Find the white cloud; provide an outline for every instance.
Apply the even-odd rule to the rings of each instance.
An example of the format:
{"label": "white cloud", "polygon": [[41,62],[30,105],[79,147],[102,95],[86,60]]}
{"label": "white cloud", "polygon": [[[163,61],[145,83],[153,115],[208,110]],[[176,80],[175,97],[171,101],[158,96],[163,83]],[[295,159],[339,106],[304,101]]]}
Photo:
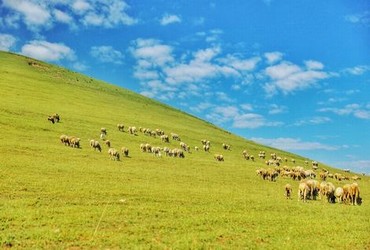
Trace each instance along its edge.
{"label": "white cloud", "polygon": [[349,104],[345,106],[342,108],[324,108],[317,110],[320,112],[331,112],[342,116],[347,115],[352,115],[357,118],[362,119],[369,120],[370,118],[370,107],[369,109],[368,105],[362,105],[354,103],[353,104]]}
{"label": "white cloud", "polygon": [[86,71],[89,67],[85,64],[80,62],[77,62],[73,63],[72,67],[78,71]]}
{"label": "white cloud", "polygon": [[42,1],[36,2],[25,0],[3,0],[3,5],[6,7],[11,9],[16,12],[21,14],[23,18],[25,23],[29,28],[33,29],[37,28],[41,26],[50,26],[51,16],[45,2]]}
{"label": "white cloud", "polygon": [[370,22],[370,11],[364,11],[366,12],[356,14],[348,15],[345,16],[345,20],[348,22],[356,24],[369,24]]}
{"label": "white cloud", "polygon": [[41,41],[35,40],[30,42],[22,47],[21,52],[24,55],[41,60],[46,61],[59,61],[64,59],[69,60],[73,60],[75,59],[75,55],[73,50],[65,45],[60,43],[52,43],[45,41]]}
{"label": "white cloud", "polygon": [[281,137],[279,138],[251,138],[251,140],[262,144],[283,150],[289,151],[308,150],[323,150],[332,151],[340,149],[340,147],[336,146],[327,145],[317,142],[305,142],[298,138],[285,138]]}
{"label": "white cloud", "polygon": [[315,116],[317,117],[309,118],[295,122],[293,125],[295,126],[312,125],[316,125],[321,124],[328,123],[332,121],[329,117]]}
{"label": "white cloud", "polygon": [[274,115],[274,114],[278,114],[285,113],[287,111],[287,107],[285,106],[280,106],[276,104],[271,104],[269,108],[270,108],[269,112],[267,113]]}
{"label": "white cloud", "polygon": [[16,42],[16,38],[13,36],[8,34],[4,34],[0,33],[0,50],[7,51],[8,51],[14,46]]}
{"label": "white cloud", "polygon": [[106,63],[122,64],[122,59],[124,58],[123,54],[119,51],[110,46],[93,46],[90,52],[92,56],[96,58],[100,61]]}
{"label": "white cloud", "polygon": [[324,68],[324,65],[320,62],[312,60],[309,60],[304,62],[308,70],[320,70]]}
{"label": "white cloud", "polygon": [[358,66],[357,66],[349,68],[344,69],[343,72],[348,74],[355,75],[361,75],[369,71],[370,71],[370,65],[360,65]]}
{"label": "white cloud", "polygon": [[269,53],[265,53],[264,55],[267,60],[267,63],[272,64],[277,62],[281,60],[283,56],[283,53],[279,52],[267,52]]}
{"label": "white cloud", "polygon": [[56,20],[62,23],[71,24],[73,22],[73,18],[68,14],[65,12],[61,11],[57,9],[56,8],[53,12],[54,16]]}
{"label": "white cloud", "polygon": [[336,162],[335,165],[336,166],[339,168],[346,169],[350,169],[355,172],[360,173],[365,173],[366,175],[370,175],[370,160],[349,160],[351,161]]}
{"label": "white cloud", "polygon": [[170,46],[161,44],[161,42],[157,40],[153,39],[138,39],[133,42],[133,47],[129,48],[131,52],[136,59],[143,61],[140,63],[147,63],[147,67],[158,66],[163,66],[168,63],[172,62],[174,59],[172,53],[173,48]]}
{"label": "white cloud", "polygon": [[181,18],[179,16],[175,15],[166,14],[161,18],[160,23],[160,24],[164,26],[167,25],[175,23],[179,23],[181,22]]}
{"label": "white cloud", "polygon": [[[288,94],[294,92],[298,90],[302,90],[310,87],[315,84],[319,81],[330,77],[329,73],[316,69],[319,67],[324,67],[321,63],[314,61],[310,61],[306,67],[307,68],[303,68],[290,62],[284,61],[279,64],[267,67],[264,71],[265,76],[267,76],[270,80],[264,87],[266,92],[270,97],[276,94],[280,91],[284,94]],[[315,69],[309,68],[314,67]]]}
{"label": "white cloud", "polygon": [[115,27],[121,25],[131,25],[136,24],[138,20],[128,15],[127,13],[129,6],[124,0],[96,0],[92,1],[80,0],[57,0],[53,1],[45,0],[4,0],[3,6],[12,10],[3,17],[4,23],[11,27],[17,27],[19,22],[22,20],[31,31],[39,31],[42,29],[48,29],[52,27],[57,23],[62,23],[70,25],[73,30],[77,28],[79,24],[84,24],[86,27],[91,26],[95,26],[109,28]]}
{"label": "white cloud", "polygon": [[267,127],[274,127],[283,125],[283,123],[281,122],[270,122],[268,121],[261,115],[253,113],[244,113],[246,114],[241,114],[235,117],[232,126],[236,128],[249,128],[254,129],[252,128]]}

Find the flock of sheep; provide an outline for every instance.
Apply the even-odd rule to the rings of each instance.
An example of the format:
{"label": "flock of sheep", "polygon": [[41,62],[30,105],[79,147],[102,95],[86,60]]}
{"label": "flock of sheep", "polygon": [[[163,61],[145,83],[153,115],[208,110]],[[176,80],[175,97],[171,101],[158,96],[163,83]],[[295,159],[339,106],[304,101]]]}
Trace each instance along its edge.
{"label": "flock of sheep", "polygon": [[[289,167],[285,165],[281,166],[284,162],[287,163],[287,159],[282,160],[282,158],[278,157],[273,153],[268,161],[265,161],[266,165],[271,166],[271,165],[275,166],[266,169],[262,168],[256,170],[256,174],[262,178],[263,180],[276,181],[279,176],[282,178],[291,178],[292,180],[299,181],[298,188],[298,201],[306,202],[308,199],[313,200],[325,198],[329,203],[339,203],[357,205],[362,203],[362,199],[360,196],[360,191],[358,183],[354,182],[350,184],[346,184],[342,186],[335,187],[332,182],[326,181],[330,178],[337,181],[348,180],[358,181],[362,178],[354,174],[351,178],[346,175],[338,173],[333,174],[324,169],[317,175],[315,171],[319,169],[317,161],[312,161],[311,165],[313,169],[306,169],[300,166]],[[291,198],[292,192],[292,184],[286,184],[284,188],[285,195],[287,198]],[[265,155],[264,152],[260,152],[259,156],[264,159]],[[320,182],[314,178],[320,178],[321,182]],[[307,166],[309,161],[304,161]],[[295,163],[294,159],[291,161]]]}
{"label": "flock of sheep", "polygon": [[[326,196],[327,201],[333,203],[349,203],[355,205],[362,203],[359,188],[357,183],[347,184],[342,187],[335,187],[332,183],[326,181],[329,177],[338,181],[345,180],[349,180],[348,176],[337,173],[333,174],[324,169],[317,175],[315,171],[319,169],[318,163],[314,161],[311,162],[311,169],[306,169],[299,166],[291,167],[285,166],[290,162],[295,164],[295,159],[289,159],[280,157],[273,153],[270,154],[270,159],[266,160],[266,152],[261,150],[258,154],[258,159],[262,159],[268,167],[267,169],[261,168],[256,170],[256,174],[264,180],[276,181],[279,176],[282,178],[290,178],[294,180],[300,181],[298,188],[298,200],[302,200],[305,202],[309,199],[314,200],[318,197],[321,199]],[[154,146],[148,143],[141,143],[139,146],[141,152],[146,153],[152,153],[154,156],[161,157],[163,153],[165,156],[172,157],[185,158],[185,152],[191,153],[191,148],[186,143],[182,142],[180,136],[175,133],[170,133],[170,136],[165,134],[163,130],[159,129],[152,130],[140,127],[137,131],[136,127],[132,126],[127,128],[127,132],[132,135],[138,135],[138,131],[145,135],[157,138],[158,136],[163,143],[170,143],[170,138],[174,141],[179,141],[179,148],[162,147]],[[129,149],[122,146],[120,151],[111,147],[111,143],[107,138],[107,128],[100,128],[100,138],[107,147],[110,160],[119,161],[121,154],[129,158]],[[59,137],[62,144],[75,148],[79,148],[81,139],[75,136],[68,136],[63,134]],[[103,151],[99,141],[93,139],[89,141],[91,148],[100,152]],[[210,152],[211,143],[208,139],[201,140],[202,149],[206,152]],[[250,155],[247,150],[243,150],[242,157],[246,160],[256,161],[254,155]],[[285,196],[291,199],[292,187],[290,184],[286,184],[285,189]],[[58,114],[53,114],[47,118],[51,123],[59,122],[60,118]],[[213,154],[216,161],[224,161],[224,156],[221,154]],[[118,131],[125,132],[125,125],[120,123],[117,126]],[[222,143],[222,150],[231,150],[230,144]],[[356,175],[350,177],[355,181],[362,179]],[[199,152],[199,147],[195,145],[194,150]],[[321,183],[314,179],[317,177],[321,179]],[[307,167],[310,163],[306,161],[304,163]],[[349,170],[344,171],[349,173]]]}

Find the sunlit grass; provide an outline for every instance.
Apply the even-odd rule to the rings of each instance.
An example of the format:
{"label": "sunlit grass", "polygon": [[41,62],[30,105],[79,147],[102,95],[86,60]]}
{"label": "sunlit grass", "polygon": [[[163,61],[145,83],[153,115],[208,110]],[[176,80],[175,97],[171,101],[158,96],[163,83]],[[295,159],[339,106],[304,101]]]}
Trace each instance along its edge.
{"label": "sunlit grass", "polygon": [[[281,177],[275,182],[262,181],[256,174],[255,169],[266,166],[257,156],[259,150],[265,150],[267,154],[275,151],[280,157],[296,158],[296,165],[304,166],[304,158],[260,145],[231,134],[197,118],[115,86],[106,84],[64,69],[32,60],[37,64],[28,65],[31,59],[0,52],[0,140],[0,246],[30,249],[41,248],[134,248],[179,249],[198,248],[253,249],[257,248],[274,249],[370,249],[370,210],[367,202],[370,191],[368,177],[363,177],[359,184],[364,202],[362,206],[352,206],[341,204],[331,204],[318,200],[304,204],[297,201],[296,190],[298,183]],[[149,143],[155,146],[180,147],[178,142],[163,143],[160,139],[147,136],[139,132],[137,137],[117,130],[116,123],[124,123],[127,132],[128,126],[164,129],[165,134],[178,133],[184,142],[192,147],[192,153],[186,153],[184,159],[154,156],[140,151],[139,143]],[[107,137],[117,150],[126,145],[130,150],[130,158],[121,157],[119,162],[109,160],[105,144],[101,153],[89,148],[89,139],[98,139],[101,126],[108,129]],[[81,138],[81,149],[71,148],[60,143],[59,138],[61,134],[73,135]],[[200,139],[211,140],[211,152],[194,151],[194,146],[201,148]],[[292,200],[286,200],[282,189],[287,182],[294,187]],[[61,115],[61,123],[52,124],[47,121],[47,116],[56,112]],[[255,162],[243,160],[241,152],[246,149],[256,157]],[[213,153],[222,153],[225,158],[225,162],[215,162]],[[233,145],[231,151],[226,151],[221,148],[223,142]],[[332,181],[337,186],[348,182]],[[331,171],[341,171],[319,164]]]}

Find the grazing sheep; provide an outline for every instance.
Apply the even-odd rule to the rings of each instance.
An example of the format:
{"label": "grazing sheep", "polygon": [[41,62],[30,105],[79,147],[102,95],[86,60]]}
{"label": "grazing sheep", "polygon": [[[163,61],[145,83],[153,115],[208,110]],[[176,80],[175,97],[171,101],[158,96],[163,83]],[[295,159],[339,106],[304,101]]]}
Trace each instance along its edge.
{"label": "grazing sheep", "polygon": [[286,184],[285,187],[285,195],[287,199],[291,199],[292,190],[292,186],[290,184]]}
{"label": "grazing sheep", "polygon": [[360,197],[360,192],[358,184],[355,182],[350,185],[349,194],[349,199],[352,205],[358,205],[358,200]]}
{"label": "grazing sheep", "polygon": [[196,145],[194,148],[195,151],[198,151],[199,149],[198,145],[197,147]]}
{"label": "grazing sheep", "polygon": [[126,157],[128,157],[129,153],[129,149],[125,147],[122,147],[121,150],[122,154]]}
{"label": "grazing sheep", "polygon": [[113,148],[109,148],[108,150],[108,154],[109,154],[111,160],[119,161],[120,160],[120,156],[118,151],[117,150]]}
{"label": "grazing sheep", "polygon": [[326,172],[320,172],[320,174],[319,175],[321,180],[324,181],[325,181],[328,176],[328,173]]}
{"label": "grazing sheep", "polygon": [[119,131],[124,132],[124,124],[117,124],[117,127]]}
{"label": "grazing sheep", "polygon": [[320,185],[320,191],[323,196],[326,196],[328,202],[330,203],[334,203],[335,201],[335,194],[334,196],[335,190],[335,186],[330,182],[328,182],[324,185]]}
{"label": "grazing sheep", "polygon": [[164,142],[169,143],[169,139],[168,135],[163,134],[163,135],[160,136],[162,142]]}
{"label": "grazing sheep", "polygon": [[204,147],[203,148],[205,152],[209,152],[210,148],[210,146],[206,144],[202,146]]}
{"label": "grazing sheep", "polygon": [[101,152],[101,147],[99,141],[94,140],[90,140],[90,146],[95,150],[99,150],[97,151]]}
{"label": "grazing sheep", "polygon": [[129,133],[133,135],[136,135],[137,134],[137,130],[136,127],[132,126],[134,127],[129,127],[128,130]]}
{"label": "grazing sheep", "polygon": [[101,134],[107,135],[107,131],[106,128],[102,127],[100,131],[101,131]]}
{"label": "grazing sheep", "polygon": [[261,159],[265,159],[265,151],[260,151],[258,155],[259,158]]}
{"label": "grazing sheep", "polygon": [[69,140],[67,135],[61,135],[60,138],[61,143],[65,144],[63,145],[68,145],[69,147],[70,143],[69,145]]}
{"label": "grazing sheep", "polygon": [[172,133],[171,132],[171,136],[173,140],[181,141],[181,140],[178,134]]}
{"label": "grazing sheep", "polygon": [[359,176],[355,175],[351,177],[354,181],[361,180],[361,178]]}
{"label": "grazing sheep", "polygon": [[56,113],[54,114],[53,114],[49,116],[48,117],[48,121],[52,122],[54,125],[55,122],[59,122],[60,120],[60,118],[58,114]]}
{"label": "grazing sheep", "polygon": [[104,143],[106,144],[109,149],[111,146],[111,142],[108,140],[107,139]]}
{"label": "grazing sheep", "polygon": [[231,150],[231,146],[227,144],[223,143],[222,146],[223,149],[227,150]]}
{"label": "grazing sheep", "polygon": [[337,187],[335,190],[334,195],[338,203],[342,203],[343,201],[343,199],[344,191],[342,187]]}
{"label": "grazing sheep", "polygon": [[316,200],[316,198],[319,193],[319,188],[320,190],[319,183],[319,182],[315,180],[310,179],[305,181],[308,186],[310,189],[309,193],[310,195],[310,199]]}
{"label": "grazing sheep", "polygon": [[80,138],[79,138],[72,136],[70,137],[68,137],[69,145],[74,148],[80,148]]}
{"label": "grazing sheep", "polygon": [[161,148],[159,147],[152,147],[152,153],[155,155],[153,156],[161,157]]}
{"label": "grazing sheep", "polygon": [[217,161],[224,161],[224,159],[223,155],[219,154],[215,154],[214,157]]}
{"label": "grazing sheep", "polygon": [[308,194],[310,190],[308,185],[304,182],[302,182],[299,184],[298,191],[298,201],[303,200],[303,202],[306,202],[307,200],[307,194]]}

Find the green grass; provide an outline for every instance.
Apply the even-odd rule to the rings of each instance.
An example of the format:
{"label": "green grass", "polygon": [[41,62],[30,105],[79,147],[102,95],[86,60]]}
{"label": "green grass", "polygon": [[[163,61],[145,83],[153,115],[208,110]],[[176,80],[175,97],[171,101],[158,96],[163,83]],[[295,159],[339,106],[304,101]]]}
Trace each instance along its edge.
{"label": "green grass", "polygon": [[[280,157],[296,158],[296,165],[304,165],[305,158],[248,141],[192,116],[124,89],[48,64],[13,54],[0,52],[0,247],[22,249],[96,249],[108,248],[141,249],[366,249],[370,249],[370,212],[368,201],[370,196],[369,177],[364,177],[359,182],[363,204],[359,206],[332,204],[322,201],[297,202],[296,194],[298,183],[288,179],[278,178],[277,182],[264,181],[256,176],[255,169],[265,166],[262,160],[245,161],[240,153],[245,149],[256,156],[260,150],[265,150],[267,155],[275,151]],[[140,152],[139,144],[146,142],[156,146],[180,147],[178,142],[170,140],[170,144],[162,143],[159,138],[148,137],[140,132],[135,136],[120,132],[116,127],[117,123],[123,123],[126,127],[131,126],[163,129],[166,134],[177,133],[187,145],[201,147],[200,139],[211,140],[211,152],[194,151],[190,154],[186,153],[185,159],[162,157]],[[116,150],[126,145],[130,150],[130,157],[117,162],[109,159],[105,144],[101,153],[92,150],[89,146],[89,139],[98,139],[101,126],[108,129],[108,138]],[[61,134],[73,135],[81,138],[81,150],[62,145],[58,139]],[[285,183],[291,183],[294,187],[292,200],[285,199],[283,189]],[[56,112],[61,115],[61,123],[52,124],[47,121],[47,116]],[[223,153],[225,162],[216,162],[213,158],[213,153]],[[225,151],[220,147],[223,142],[233,145],[231,151]],[[320,167],[324,167],[333,172],[343,172],[320,163]],[[333,179],[334,186],[341,186],[350,181],[338,182]]]}

